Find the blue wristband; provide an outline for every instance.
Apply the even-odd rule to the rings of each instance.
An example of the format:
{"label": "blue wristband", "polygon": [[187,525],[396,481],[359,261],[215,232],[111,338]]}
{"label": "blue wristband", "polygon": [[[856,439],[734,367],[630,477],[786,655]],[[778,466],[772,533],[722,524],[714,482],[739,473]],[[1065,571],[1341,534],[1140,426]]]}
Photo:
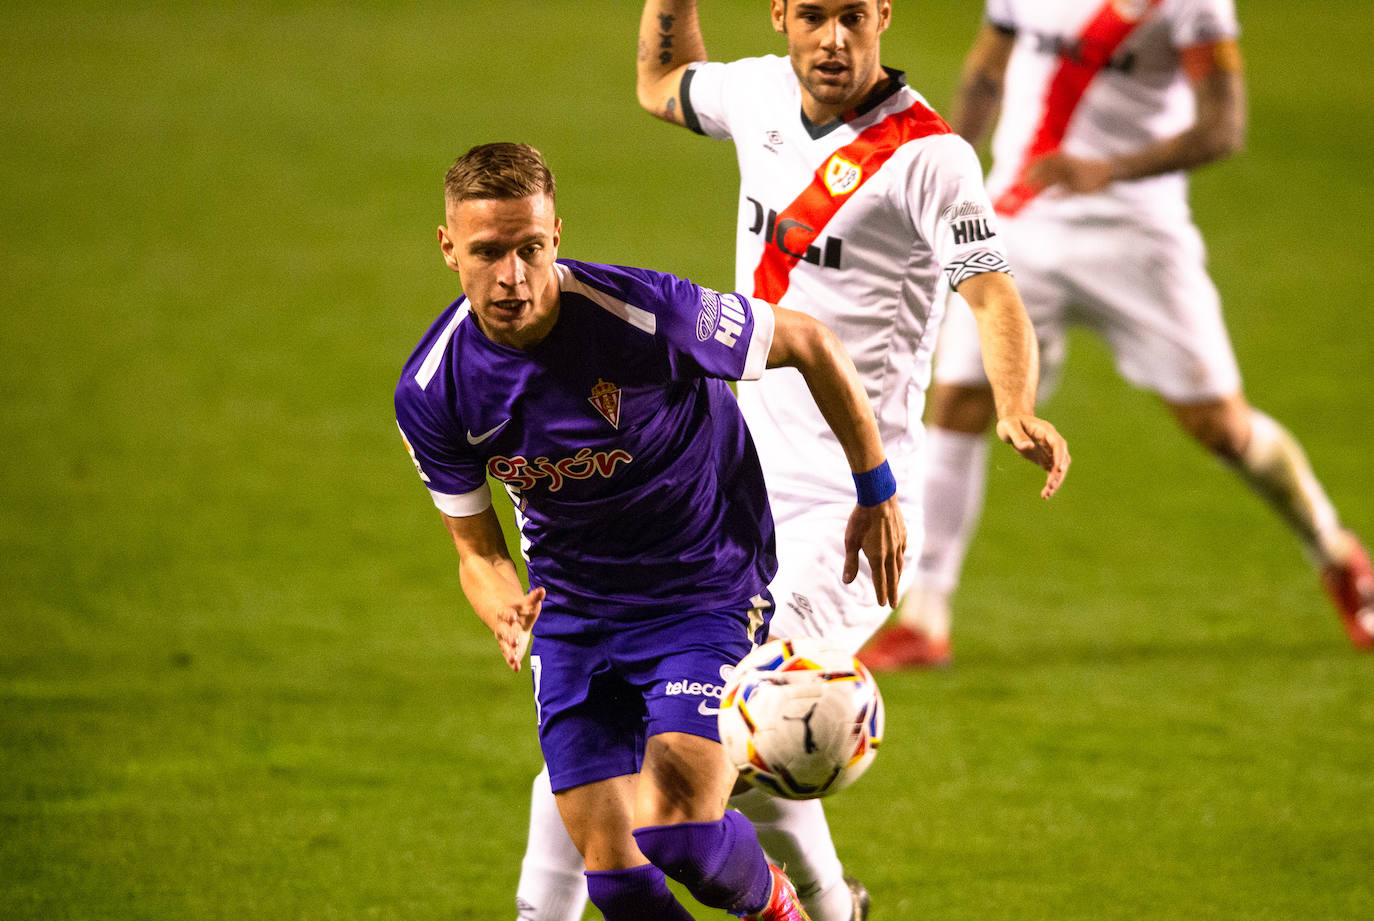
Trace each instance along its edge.
{"label": "blue wristband", "polygon": [[853,474],[859,505],[869,507],[880,505],[896,493],[896,481],[888,463],[885,459],[880,465],[867,472]]}

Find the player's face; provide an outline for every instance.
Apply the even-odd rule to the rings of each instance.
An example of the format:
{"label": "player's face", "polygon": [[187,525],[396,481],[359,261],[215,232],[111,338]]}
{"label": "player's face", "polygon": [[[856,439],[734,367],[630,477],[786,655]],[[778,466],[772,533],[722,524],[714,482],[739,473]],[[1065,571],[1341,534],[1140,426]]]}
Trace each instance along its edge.
{"label": "player's face", "polygon": [[823,123],[856,106],[884,76],[879,59],[879,37],[889,24],[891,13],[890,0],[770,0],[774,30],[786,34],[791,62],[803,90],[803,107],[811,121]]}
{"label": "player's face", "polygon": [[544,194],[515,199],[473,199],[449,203],[446,212],[447,225],[437,229],[445,262],[458,274],[472,310],[483,332],[497,343],[525,350],[542,341],[552,328],[558,316],[559,291],[554,263],[561,234],[561,220],[556,217],[554,201]]}

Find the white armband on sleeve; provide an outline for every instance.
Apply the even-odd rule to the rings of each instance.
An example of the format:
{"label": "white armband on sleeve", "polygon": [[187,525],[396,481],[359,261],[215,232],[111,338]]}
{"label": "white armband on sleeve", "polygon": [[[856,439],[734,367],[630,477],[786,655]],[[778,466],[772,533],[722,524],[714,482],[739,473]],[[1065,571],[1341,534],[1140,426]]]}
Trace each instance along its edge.
{"label": "white armband on sleeve", "polygon": [[476,515],[484,511],[492,505],[491,493],[489,484],[484,482],[480,487],[466,494],[452,495],[429,490],[435,504],[439,510],[448,516],[458,518]]}
{"label": "white armband on sleeve", "polygon": [[[750,341],[744,368],[740,380],[759,380],[767,366],[767,360],[775,330],[775,316],[771,303],[754,298],[748,298],[754,322],[753,334]],[[743,297],[731,294],[724,297]]]}

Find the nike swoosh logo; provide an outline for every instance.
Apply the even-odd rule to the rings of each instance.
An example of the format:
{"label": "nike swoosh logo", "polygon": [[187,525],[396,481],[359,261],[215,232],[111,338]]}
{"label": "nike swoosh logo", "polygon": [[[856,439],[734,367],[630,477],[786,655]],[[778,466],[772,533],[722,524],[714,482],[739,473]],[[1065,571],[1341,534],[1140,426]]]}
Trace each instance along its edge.
{"label": "nike swoosh logo", "polygon": [[474,446],[482,443],[496,434],[508,424],[511,419],[508,418],[486,432],[479,435],[473,435],[469,429],[466,433],[466,438],[469,444]]}
{"label": "nike swoosh logo", "polygon": [[698,710],[702,715],[709,716],[718,715],[720,707],[708,706],[706,700],[699,701]]}

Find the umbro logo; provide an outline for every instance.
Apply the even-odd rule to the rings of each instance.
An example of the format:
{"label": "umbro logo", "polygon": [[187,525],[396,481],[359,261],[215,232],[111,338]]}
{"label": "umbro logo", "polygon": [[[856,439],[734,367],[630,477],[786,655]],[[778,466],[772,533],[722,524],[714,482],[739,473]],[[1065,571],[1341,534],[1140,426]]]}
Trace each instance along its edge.
{"label": "umbro logo", "polygon": [[783,136],[778,130],[769,130],[765,132],[765,140],[763,147],[767,150],[774,153],[778,153],[778,148],[782,146],[783,142]]}
{"label": "umbro logo", "polygon": [[511,421],[508,417],[507,419],[480,435],[474,435],[469,429],[465,432],[468,444],[475,446],[484,442],[495,435],[500,431]]}

